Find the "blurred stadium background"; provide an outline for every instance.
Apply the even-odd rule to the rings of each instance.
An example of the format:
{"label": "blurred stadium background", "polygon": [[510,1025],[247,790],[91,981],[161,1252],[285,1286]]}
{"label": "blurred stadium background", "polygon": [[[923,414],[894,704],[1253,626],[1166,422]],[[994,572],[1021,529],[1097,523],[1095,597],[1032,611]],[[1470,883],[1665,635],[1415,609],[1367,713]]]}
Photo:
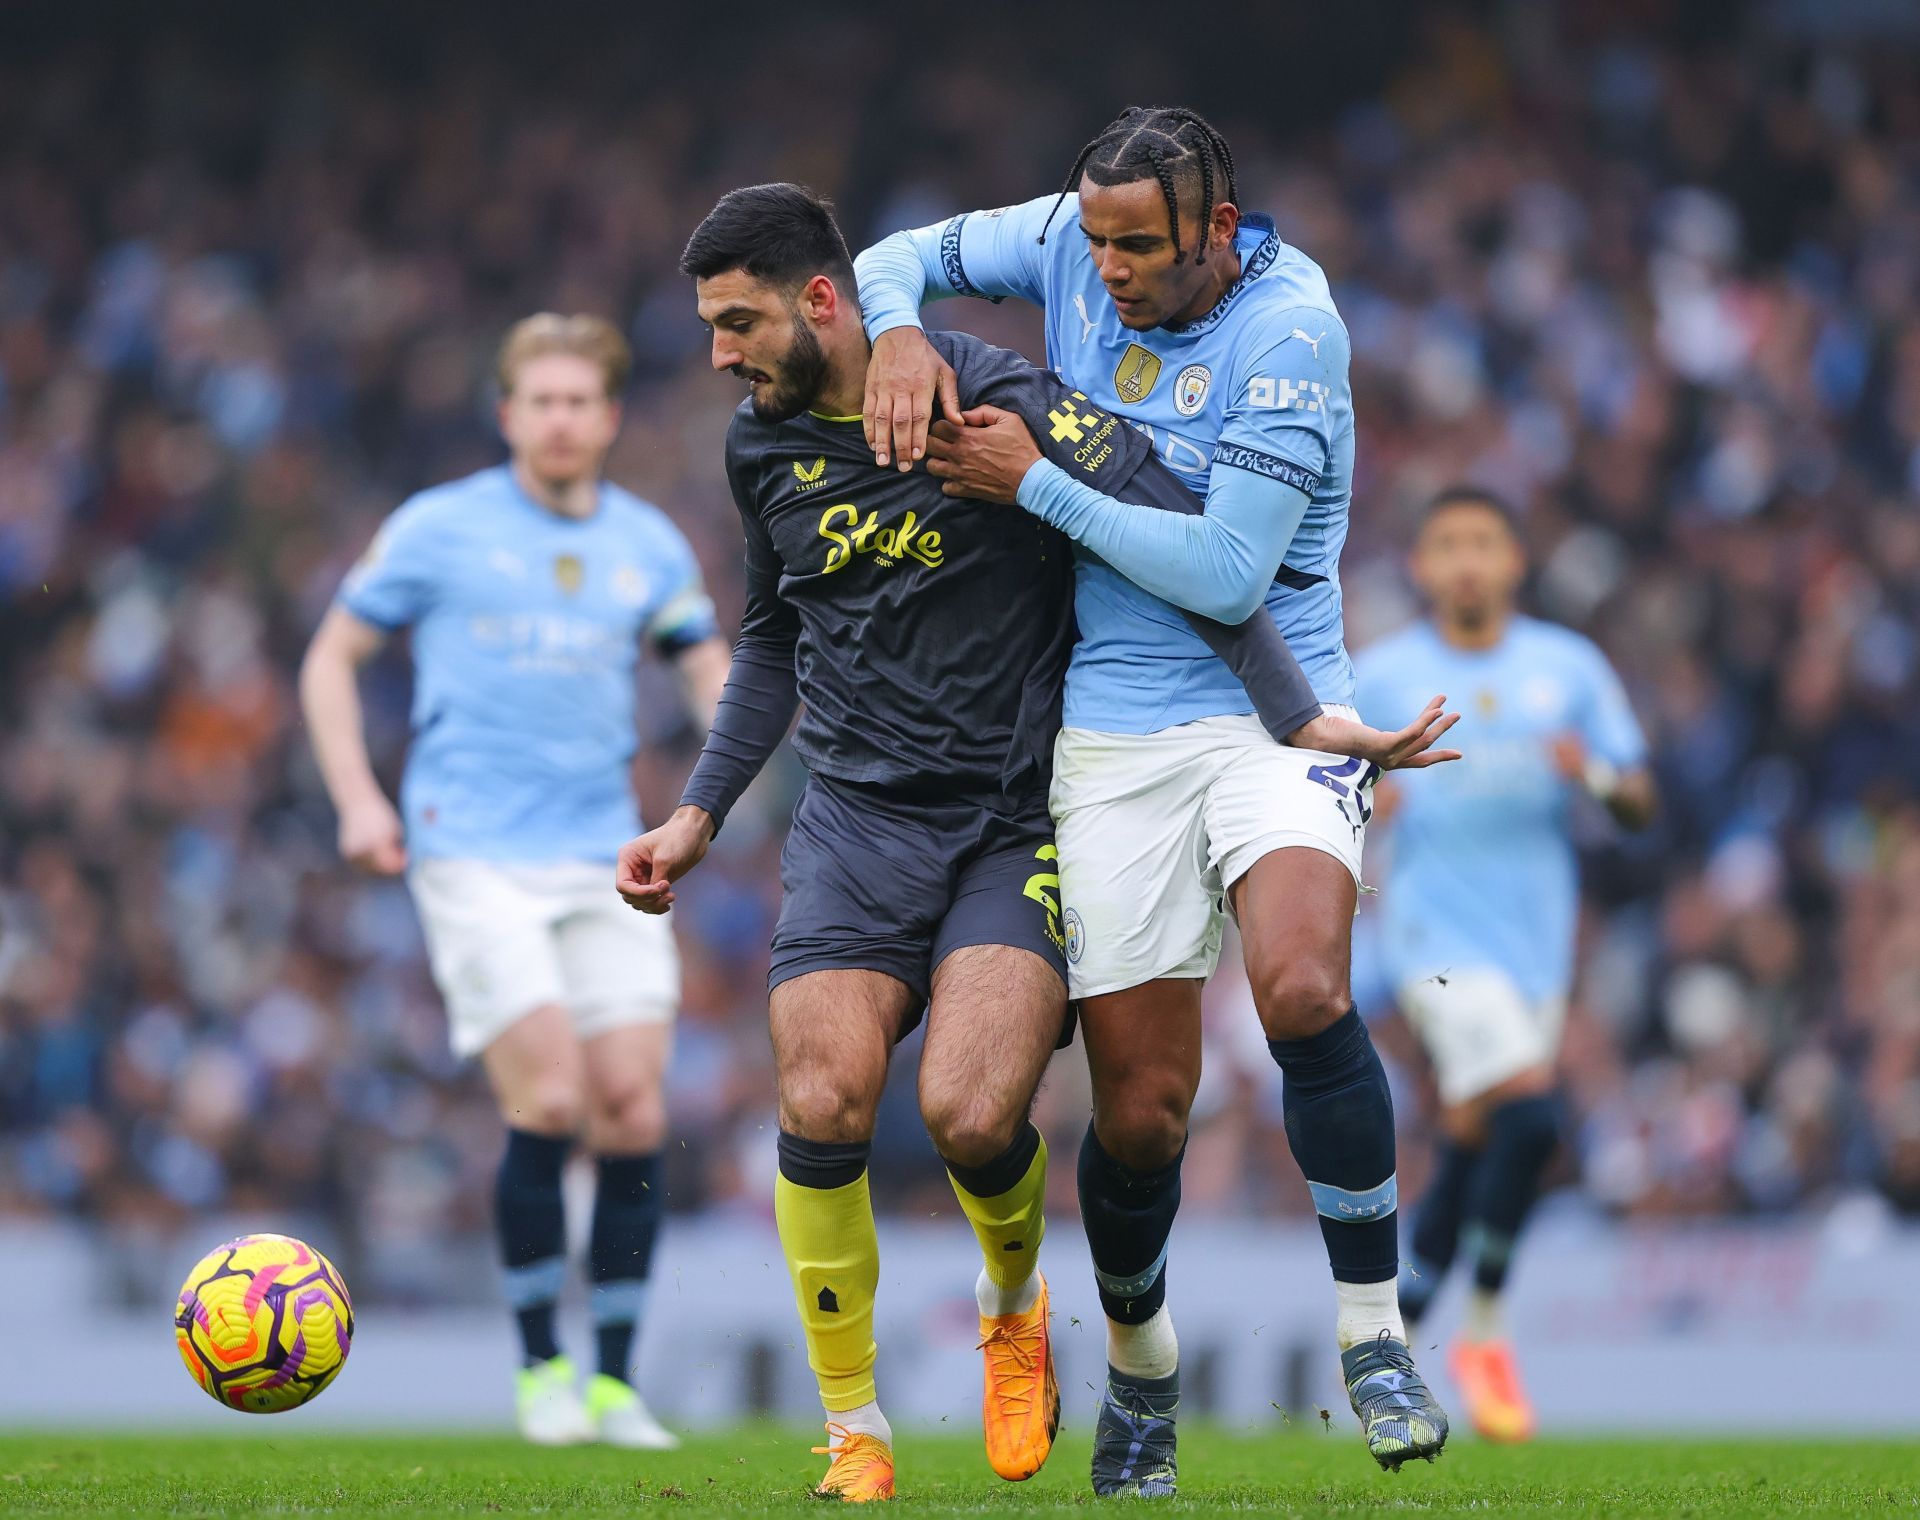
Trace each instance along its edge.
{"label": "blurred stadium background", "polygon": [[[851,240],[1053,189],[1081,141],[1130,101],[1193,104],[1228,132],[1247,201],[1326,267],[1354,336],[1360,458],[1345,581],[1356,648],[1411,615],[1400,563],[1412,507],[1455,478],[1492,484],[1525,506],[1534,609],[1593,635],[1621,669],[1655,744],[1666,812],[1650,840],[1592,833],[1582,976],[1564,1061],[1578,1127],[1519,1289],[1546,1421],[1660,1422],[1684,1356],[1751,1357],[1756,1399],[1781,1424],[1859,1419],[1860,1360],[1919,1350],[1920,1156],[1920,14],[1899,0],[1219,7],[1212,37],[1190,9],[1109,4],[1077,13],[730,5],[724,19],[613,4],[453,8],[365,2],[313,7],[10,4],[0,16],[0,1284],[15,1347],[97,1345],[132,1381],[0,1387],[0,1422],[200,1416],[164,1327],[181,1270],[241,1224],[306,1233],[340,1262],[365,1313],[361,1352],[402,1382],[431,1357],[437,1405],[362,1366],[318,1407],[332,1418],[505,1419],[508,1342],[484,1220],[500,1131],[476,1072],[452,1063],[405,889],[346,871],[293,701],[294,663],[344,570],[402,496],[499,458],[486,371],[502,330],[536,308],[604,312],[631,333],[639,364],[612,476],[667,508],[695,542],[729,627],[740,606],[737,525],[718,463],[737,385],[712,374],[676,253],[717,193],[743,182],[797,177],[836,197]],[[780,835],[799,777],[790,756],[744,804],[676,913],[689,975],[672,1081],[670,1275],[701,1278],[681,1313],[656,1307],[648,1354],[715,1355],[712,1417],[807,1397],[783,1285],[768,1278],[773,1119],[763,989]],[[1225,971],[1208,994],[1212,1045],[1181,1220],[1182,1307],[1266,1273],[1301,1286],[1298,1336],[1201,1384],[1223,1411],[1317,1398],[1324,1272],[1245,987]],[[875,1197],[898,1218],[888,1268],[901,1378],[972,1379],[968,1251],[902,1081],[876,1149]],[[655,671],[639,783],[650,817],[664,815],[696,747],[669,678]],[[1423,1180],[1428,1079],[1376,990],[1401,1118],[1407,1195]],[[369,682],[370,720],[389,779],[404,746],[406,668],[389,660]],[[1086,1097],[1069,1054],[1041,1100],[1058,1154],[1077,1144]],[[959,303],[937,314],[1038,355],[1031,313]],[[1070,1168],[1057,1168],[1056,1278],[1084,1300]],[[1245,1354],[1244,1305],[1218,1321],[1223,1358]]]}

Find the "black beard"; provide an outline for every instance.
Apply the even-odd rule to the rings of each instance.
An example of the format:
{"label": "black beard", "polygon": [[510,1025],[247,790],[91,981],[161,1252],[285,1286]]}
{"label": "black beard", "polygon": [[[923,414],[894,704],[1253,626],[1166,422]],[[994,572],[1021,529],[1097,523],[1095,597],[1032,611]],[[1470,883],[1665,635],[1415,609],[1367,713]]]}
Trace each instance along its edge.
{"label": "black beard", "polygon": [[1462,607],[1457,605],[1450,612],[1450,618],[1455,625],[1465,631],[1477,633],[1483,630],[1494,620],[1495,606],[1490,602],[1485,604]]}
{"label": "black beard", "polygon": [[796,313],[793,319],[793,341],[780,366],[780,371],[761,392],[752,393],[751,404],[755,417],[764,423],[776,424],[790,420],[809,408],[824,388],[828,372],[828,361],[816,335]]}

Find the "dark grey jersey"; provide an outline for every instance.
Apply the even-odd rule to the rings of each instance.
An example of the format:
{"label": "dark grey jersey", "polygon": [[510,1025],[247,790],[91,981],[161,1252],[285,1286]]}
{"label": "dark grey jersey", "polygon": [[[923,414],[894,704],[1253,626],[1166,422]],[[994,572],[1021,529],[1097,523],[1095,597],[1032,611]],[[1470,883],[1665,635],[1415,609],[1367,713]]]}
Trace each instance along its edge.
{"label": "dark grey jersey", "polygon": [[[1020,509],[949,498],[923,469],[907,473],[875,466],[859,421],[806,414],[778,425],[761,422],[744,403],[729,429],[725,463],[745,535],[748,598],[726,698],[683,799],[721,819],[786,730],[798,700],[806,704],[794,745],[811,770],[834,779],[955,800],[1022,795],[1045,786],[1073,636],[1071,544]],[[962,406],[992,404],[1022,415],[1044,454],[1105,493],[1169,510],[1199,512],[1200,501],[1156,458],[1150,439],[1023,358],[965,334],[934,331],[928,338],[956,370]],[[1258,615],[1239,631],[1193,619],[1248,685],[1270,729],[1287,733],[1319,709],[1270,618]]]}

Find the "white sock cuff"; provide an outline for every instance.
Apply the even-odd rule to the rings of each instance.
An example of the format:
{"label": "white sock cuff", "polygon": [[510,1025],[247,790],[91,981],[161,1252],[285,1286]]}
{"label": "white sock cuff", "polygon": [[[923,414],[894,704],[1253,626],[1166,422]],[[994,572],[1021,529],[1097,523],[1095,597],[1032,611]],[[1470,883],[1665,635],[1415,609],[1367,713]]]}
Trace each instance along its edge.
{"label": "white sock cuff", "polygon": [[828,1411],[825,1418],[829,1424],[842,1426],[850,1432],[872,1434],[891,1446],[892,1442],[891,1428],[877,1401],[870,1401],[852,1409],[838,1412]]}
{"label": "white sock cuff", "polygon": [[1037,1270],[1032,1272],[1019,1284],[1008,1289],[996,1284],[983,1267],[976,1280],[976,1300],[979,1314],[989,1318],[1029,1312],[1037,1301],[1040,1288],[1040,1277]]}
{"label": "white sock cuff", "polygon": [[1406,1334],[1399,1307],[1397,1278],[1375,1283],[1353,1283],[1335,1280],[1338,1307],[1336,1330],[1339,1348],[1344,1351],[1361,1342],[1376,1339],[1384,1329],[1393,1339],[1405,1342]]}
{"label": "white sock cuff", "polygon": [[1475,1287],[1468,1297],[1462,1328],[1465,1338],[1477,1342],[1498,1341],[1506,1336],[1501,1293]]}
{"label": "white sock cuff", "polygon": [[1178,1342],[1169,1308],[1164,1303],[1150,1317],[1136,1324],[1108,1319],[1108,1360],[1113,1369],[1132,1377],[1163,1378],[1172,1375],[1178,1368]]}

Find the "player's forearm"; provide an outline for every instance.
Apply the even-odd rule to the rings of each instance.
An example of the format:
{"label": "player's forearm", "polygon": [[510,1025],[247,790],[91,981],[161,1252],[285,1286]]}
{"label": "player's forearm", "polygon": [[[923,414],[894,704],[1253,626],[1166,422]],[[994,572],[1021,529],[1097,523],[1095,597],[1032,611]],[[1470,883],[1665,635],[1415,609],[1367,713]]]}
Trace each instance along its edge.
{"label": "player's forearm", "polygon": [[1325,711],[1308,678],[1274,620],[1261,605],[1238,625],[1228,625],[1190,611],[1185,614],[1191,627],[1243,685],[1264,728],[1277,743],[1285,743],[1297,731]]}
{"label": "player's forearm", "polygon": [[943,225],[894,232],[860,253],[854,262],[864,327],[870,340],[898,326],[921,326],[920,308],[925,301],[951,296],[956,293],[942,275],[938,244]]}
{"label": "player's forearm", "polygon": [[1022,507],[1074,539],[1138,585],[1174,605],[1227,624],[1239,624],[1261,605],[1309,502],[1305,494],[1285,484],[1226,466],[1217,466],[1203,515],[1184,516],[1106,496],[1043,458],[1026,472],[1016,498]]}
{"label": "player's forearm", "polygon": [[718,835],[720,821],[696,804],[681,803],[669,819],[669,823],[691,829],[701,836],[704,841],[709,842]]}
{"label": "player's forearm", "polygon": [[788,731],[799,705],[792,644],[787,641],[744,635],[734,649],[731,666],[702,753],[684,789],[680,806],[699,808],[711,816],[716,834],[735,803],[763,768]]}
{"label": "player's forearm", "polygon": [[317,639],[302,663],[299,678],[299,698],[322,780],[336,809],[342,811],[370,796],[383,796],[366,748],[361,704],[357,684],[357,667],[345,654]]}
{"label": "player's forearm", "polygon": [[714,636],[683,649],[675,659],[693,714],[705,730],[712,730],[730,669],[730,650],[723,639]]}

